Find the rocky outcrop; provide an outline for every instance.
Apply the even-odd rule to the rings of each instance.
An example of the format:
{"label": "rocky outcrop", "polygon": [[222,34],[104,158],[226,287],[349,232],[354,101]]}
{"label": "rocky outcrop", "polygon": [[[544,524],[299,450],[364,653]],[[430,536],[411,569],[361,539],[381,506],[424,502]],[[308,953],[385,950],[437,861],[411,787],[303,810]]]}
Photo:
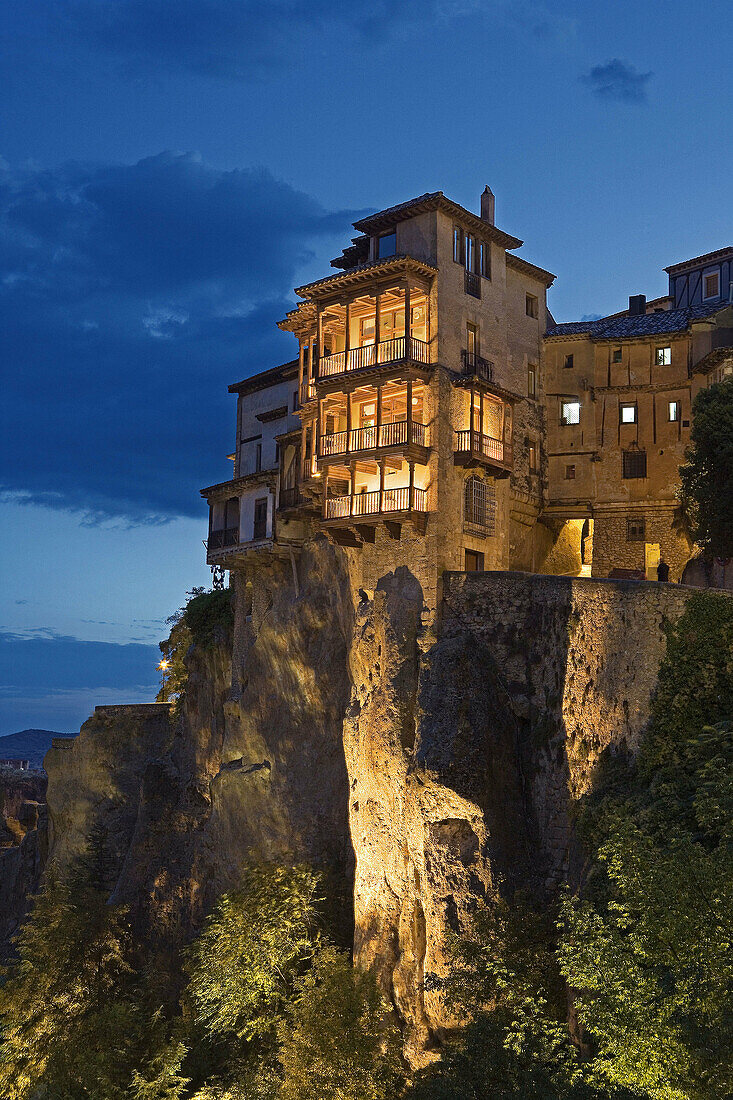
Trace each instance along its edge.
{"label": "rocky outcrop", "polygon": [[436,980],[446,971],[446,935],[465,926],[479,898],[522,887],[540,901],[578,871],[572,828],[572,801],[590,787],[600,754],[608,747],[634,751],[645,723],[665,642],[664,625],[679,616],[693,591],[679,586],[500,573],[443,575],[442,615],[438,624],[419,581],[405,565],[383,574],[369,591],[357,588],[355,552],[332,547],[321,536],[303,548],[295,575],[291,563],[272,560],[236,577],[234,638],[188,655],[188,688],[177,715],[164,708],[99,708],[75,742],[54,749],[47,759],[53,861],[72,859],[92,834],[103,838],[114,873],[113,898],[129,905],[139,929],[163,947],[174,947],[189,938],[221,891],[235,889],[251,860],[305,861],[322,869],[342,930],[347,926],[359,964],[374,965],[403,1022],[407,1055],[416,1064],[428,1058],[453,1024]]}

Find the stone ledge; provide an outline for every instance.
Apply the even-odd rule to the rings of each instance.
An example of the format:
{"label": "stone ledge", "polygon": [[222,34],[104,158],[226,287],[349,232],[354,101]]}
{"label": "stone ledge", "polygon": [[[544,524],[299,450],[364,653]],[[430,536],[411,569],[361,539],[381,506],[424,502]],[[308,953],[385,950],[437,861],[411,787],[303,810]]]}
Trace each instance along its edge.
{"label": "stone ledge", "polygon": [[124,714],[125,715],[148,715],[156,712],[161,713],[166,712],[170,712],[174,704],[169,702],[152,702],[150,703],[116,704],[99,705],[95,706],[95,714],[106,715]]}

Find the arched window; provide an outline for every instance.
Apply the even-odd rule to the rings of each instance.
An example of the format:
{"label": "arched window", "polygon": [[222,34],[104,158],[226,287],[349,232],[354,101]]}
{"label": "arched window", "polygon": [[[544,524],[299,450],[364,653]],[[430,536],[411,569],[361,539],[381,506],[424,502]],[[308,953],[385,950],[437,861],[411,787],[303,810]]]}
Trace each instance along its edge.
{"label": "arched window", "polygon": [[464,499],[464,526],[476,529],[483,535],[495,535],[496,515],[496,496],[494,487],[475,475],[471,475],[465,482]]}

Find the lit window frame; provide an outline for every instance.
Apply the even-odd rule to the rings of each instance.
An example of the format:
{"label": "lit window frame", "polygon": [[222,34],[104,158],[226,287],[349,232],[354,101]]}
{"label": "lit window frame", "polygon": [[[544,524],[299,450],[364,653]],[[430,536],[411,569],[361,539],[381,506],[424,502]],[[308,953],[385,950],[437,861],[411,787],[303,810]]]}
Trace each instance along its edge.
{"label": "lit window frame", "polygon": [[668,401],[668,423],[678,423],[681,419],[681,402],[678,400]]}
{"label": "lit window frame", "polygon": [[[620,424],[631,425],[638,423],[638,406],[636,402],[621,402],[619,405],[619,420]],[[630,419],[624,414],[631,414]]]}
{"label": "lit window frame", "polygon": [[[561,426],[577,426],[580,422],[581,403],[578,398],[568,401],[561,402],[561,413],[560,420]],[[574,416],[567,411],[576,408],[577,412]]]}
{"label": "lit window frame", "polygon": [[668,346],[657,346],[655,350],[655,366],[667,366],[671,365],[671,346],[667,345]]}

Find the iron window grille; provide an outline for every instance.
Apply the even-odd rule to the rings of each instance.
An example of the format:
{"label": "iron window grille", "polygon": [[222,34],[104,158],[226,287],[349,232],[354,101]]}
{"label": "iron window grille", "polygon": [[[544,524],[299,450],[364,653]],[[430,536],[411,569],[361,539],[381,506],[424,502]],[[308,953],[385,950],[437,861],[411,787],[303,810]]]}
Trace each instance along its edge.
{"label": "iron window grille", "polygon": [[627,518],[627,541],[632,542],[645,542],[645,518]]}
{"label": "iron window grille", "polygon": [[630,479],[646,478],[647,474],[647,456],[646,451],[635,449],[623,452],[623,478]]}
{"label": "iron window grille", "polygon": [[466,480],[464,498],[464,528],[473,530],[483,536],[495,535],[496,526],[496,498],[495,489],[481,479],[473,475]]}

